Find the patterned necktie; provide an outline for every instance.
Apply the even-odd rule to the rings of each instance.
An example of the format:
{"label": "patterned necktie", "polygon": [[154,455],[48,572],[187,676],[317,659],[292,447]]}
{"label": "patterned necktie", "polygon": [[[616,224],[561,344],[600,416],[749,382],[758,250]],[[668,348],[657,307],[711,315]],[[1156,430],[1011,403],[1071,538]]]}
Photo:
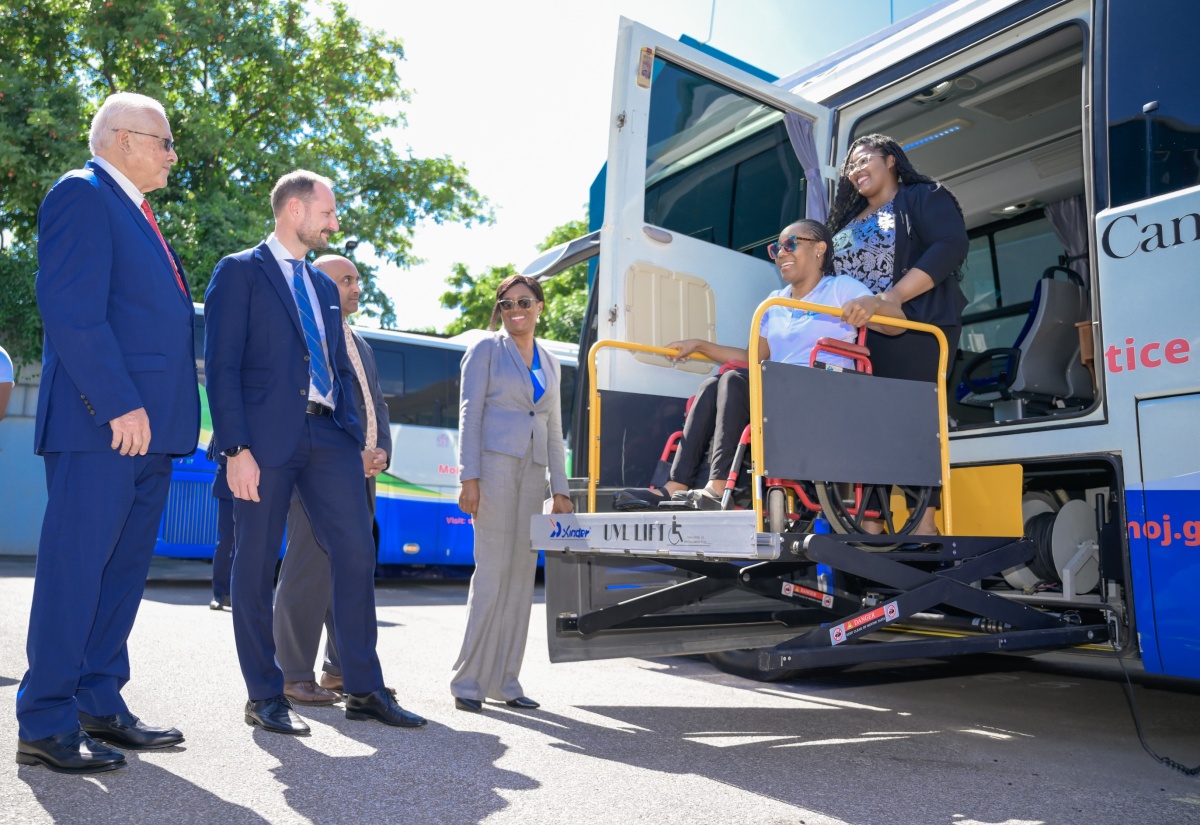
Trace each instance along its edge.
{"label": "patterned necktie", "polygon": [[366,413],[365,436],[367,449],[376,449],[378,442],[377,417],[371,391],[361,357],[351,331],[347,323],[343,321],[344,340],[348,355],[355,372],[360,387]]}
{"label": "patterned necktie", "polygon": [[288,259],[293,269],[293,288],[300,315],[301,323],[309,354],[310,376],[317,393],[323,397],[329,397],[332,383],[313,309],[303,277],[303,261]]}
{"label": "patterned necktie", "polygon": [[143,212],[161,243],[177,280],[177,284],[190,301],[190,294],[183,282],[181,275],[177,268],[173,257],[171,256],[169,248],[157,224],[157,223],[147,199],[143,199],[141,206]]}

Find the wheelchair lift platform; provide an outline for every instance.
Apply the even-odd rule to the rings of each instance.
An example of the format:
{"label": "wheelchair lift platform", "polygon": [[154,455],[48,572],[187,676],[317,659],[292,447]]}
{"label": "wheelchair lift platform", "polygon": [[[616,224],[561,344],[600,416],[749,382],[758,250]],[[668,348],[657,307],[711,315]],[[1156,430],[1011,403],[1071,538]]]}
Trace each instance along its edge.
{"label": "wheelchair lift platform", "polygon": [[[557,616],[557,631],[586,637],[612,630],[687,628],[720,623],[766,623],[797,630],[797,636],[758,653],[758,668],[764,672],[890,660],[937,657],[999,651],[1031,651],[1103,643],[1111,637],[1104,609],[1048,611],[984,587],[1008,569],[1028,563],[1036,552],[1030,539],[1005,537],[927,536],[760,532],[754,511],[659,511],[533,516],[530,542],[535,549],[585,558],[639,557],[676,568],[692,577],[589,612]],[[751,592],[776,604],[737,615],[680,610],[729,591]],[[819,580],[818,565],[834,573]]]}

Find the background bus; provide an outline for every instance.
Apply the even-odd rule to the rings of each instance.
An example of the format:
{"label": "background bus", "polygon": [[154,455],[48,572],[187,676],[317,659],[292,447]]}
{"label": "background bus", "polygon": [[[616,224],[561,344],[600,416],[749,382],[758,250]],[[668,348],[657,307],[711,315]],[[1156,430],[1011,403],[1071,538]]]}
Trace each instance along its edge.
{"label": "background bus", "polygon": [[[458,510],[457,459],[460,363],[467,346],[488,333],[472,330],[451,338],[356,327],[372,347],[388,408],[394,447],[390,468],[377,479],[376,521],[379,565],[465,568],[473,565],[470,518]],[[211,558],[216,542],[217,511],[211,488],[215,465],[204,456],[212,428],[206,396],[202,390],[202,427],[196,453],[174,461],[173,477],[155,551],[159,555],[182,558]],[[562,364],[562,411],[564,423],[571,421],[577,345],[540,341]],[[197,305],[195,319],[195,353],[200,382],[204,382],[203,344],[204,332],[203,306]]]}
{"label": "background bus", "polygon": [[[783,224],[802,216],[824,219],[838,165],[855,138],[876,131],[896,137],[921,172],[945,182],[962,205],[972,242],[962,284],[969,300],[960,350],[950,367],[953,466],[1019,465],[1026,530],[1040,535],[1038,562],[982,583],[991,591],[1051,613],[1104,616],[1113,643],[1095,651],[1140,656],[1148,671],[1200,678],[1200,633],[1189,606],[1200,575],[1200,444],[1192,434],[1200,402],[1199,332],[1191,307],[1200,302],[1200,100],[1190,80],[1190,32],[1172,22],[1192,19],[1187,0],[958,0],[936,6],[775,83],[626,20],[621,23],[601,226],[589,243],[600,252],[583,340],[614,339],[661,346],[674,338],[699,337],[744,347],[753,309],[781,281],[761,253]],[[680,581],[679,570],[611,561],[586,565],[555,557],[546,562],[551,659],[562,660],[770,647],[796,635],[786,627],[675,615],[652,616],[657,627],[617,628],[586,637],[555,625],[555,618],[592,611]],[[574,444],[599,437],[602,467],[589,468],[580,449],[574,467],[609,488],[645,484],[701,375],[624,353],[603,358],[596,373],[604,411],[601,433],[592,434],[578,405]],[[743,593],[729,599],[697,600],[682,612],[762,617],[772,602]],[[1054,379],[1050,384],[1017,380],[1032,371]]]}

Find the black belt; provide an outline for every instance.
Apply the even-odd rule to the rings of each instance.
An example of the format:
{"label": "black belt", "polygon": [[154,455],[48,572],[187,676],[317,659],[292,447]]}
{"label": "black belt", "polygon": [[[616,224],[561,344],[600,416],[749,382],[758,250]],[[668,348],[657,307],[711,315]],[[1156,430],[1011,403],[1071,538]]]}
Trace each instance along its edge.
{"label": "black belt", "polygon": [[307,404],[306,413],[323,417],[333,417],[333,409],[319,402],[310,400]]}

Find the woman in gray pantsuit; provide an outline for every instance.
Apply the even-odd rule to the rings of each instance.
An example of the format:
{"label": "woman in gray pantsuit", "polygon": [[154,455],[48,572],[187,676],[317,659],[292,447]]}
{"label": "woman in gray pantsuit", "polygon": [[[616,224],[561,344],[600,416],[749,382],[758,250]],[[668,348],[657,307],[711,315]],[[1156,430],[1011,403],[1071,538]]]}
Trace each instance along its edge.
{"label": "woman in gray pantsuit", "polygon": [[542,509],[548,469],[555,514],[574,510],[568,496],[559,395],[560,365],[553,355],[535,344],[534,331],[545,300],[540,284],[532,278],[514,274],[500,283],[490,328],[495,330],[501,318],[504,329],[470,346],[462,361],[459,447],[460,509],[473,517],[475,570],[469,587],[467,628],[450,687],[458,710],[481,712],[484,699],[504,700],[511,707],[533,709],[539,704],[526,696],[518,680],[528,632],[537,555],[530,548],[530,519]]}

